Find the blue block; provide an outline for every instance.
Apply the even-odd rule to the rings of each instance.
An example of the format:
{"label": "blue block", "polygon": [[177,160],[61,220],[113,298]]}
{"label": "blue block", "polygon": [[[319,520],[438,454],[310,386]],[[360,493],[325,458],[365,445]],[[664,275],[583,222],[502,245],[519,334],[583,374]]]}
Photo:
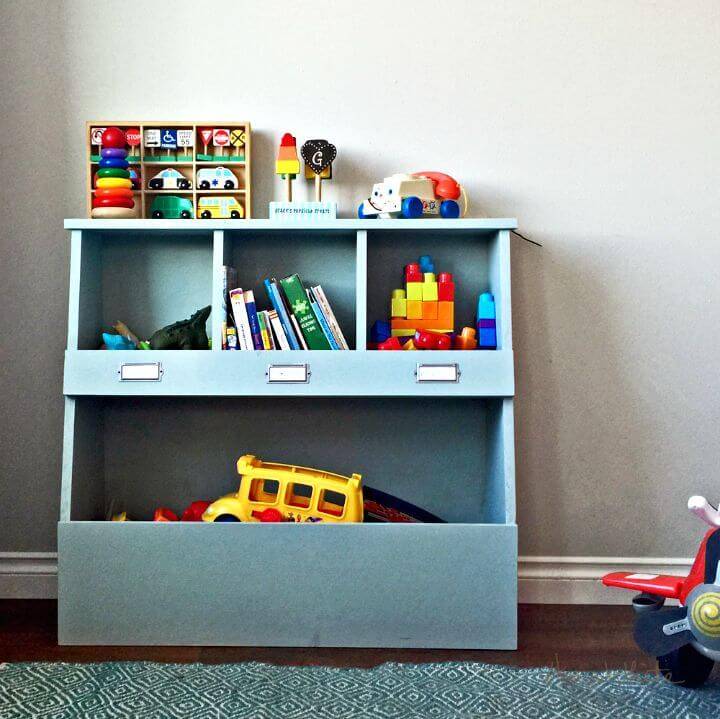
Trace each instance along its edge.
{"label": "blue block", "polygon": [[389,322],[383,321],[376,321],[371,328],[370,333],[370,342],[375,343],[385,342],[391,335],[391,327]]}
{"label": "blue block", "polygon": [[430,255],[422,255],[419,259],[420,272],[425,273],[435,273],[435,268],[434,264]]}

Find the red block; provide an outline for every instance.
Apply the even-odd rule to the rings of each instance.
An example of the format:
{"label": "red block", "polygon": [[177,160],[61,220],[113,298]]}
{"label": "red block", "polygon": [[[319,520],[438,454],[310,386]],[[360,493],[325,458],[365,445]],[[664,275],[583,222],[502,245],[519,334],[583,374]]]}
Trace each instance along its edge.
{"label": "red block", "polygon": [[380,350],[401,350],[402,346],[398,337],[390,337],[390,338],[381,343],[378,344],[377,349]]}
{"label": "red block", "polygon": [[420,265],[416,263],[412,263],[405,266],[405,282],[423,282],[423,275],[420,269]]}
{"label": "red block", "polygon": [[448,335],[432,332],[425,330],[418,330],[415,335],[414,344],[418,350],[447,350],[451,348],[451,339]]}
{"label": "red block", "polygon": [[452,273],[443,272],[438,275],[438,301],[454,301],[455,289],[455,284],[452,280]]}

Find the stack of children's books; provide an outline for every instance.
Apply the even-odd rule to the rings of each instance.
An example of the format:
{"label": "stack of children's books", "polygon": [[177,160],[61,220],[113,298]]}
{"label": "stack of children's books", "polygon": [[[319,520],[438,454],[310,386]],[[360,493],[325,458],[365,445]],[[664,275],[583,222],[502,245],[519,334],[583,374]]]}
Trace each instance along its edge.
{"label": "stack of children's books", "polygon": [[253,291],[237,287],[237,274],[235,268],[223,267],[223,288],[222,349],[231,350],[349,350],[348,345],[330,304],[321,286],[305,288],[296,273],[278,281],[273,278],[263,280],[273,310],[258,310]]}

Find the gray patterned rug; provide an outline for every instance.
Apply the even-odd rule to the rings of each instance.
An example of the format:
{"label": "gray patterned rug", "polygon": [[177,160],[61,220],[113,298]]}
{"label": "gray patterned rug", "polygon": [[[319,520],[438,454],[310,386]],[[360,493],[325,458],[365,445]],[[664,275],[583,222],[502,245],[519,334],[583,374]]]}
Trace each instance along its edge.
{"label": "gray patterned rug", "polygon": [[45,719],[85,718],[162,719],[167,718],[218,719],[227,717],[249,719],[349,719],[460,718],[545,719],[553,718],[588,719],[614,717],[625,719],[717,719],[720,715],[720,684],[716,681],[699,690],[682,690],[655,676],[619,671],[597,672],[559,672],[553,669],[521,669],[477,663],[400,664],[391,662],[372,669],[346,669],[276,666],[252,662],[226,665],[166,664],[143,662],[114,662],[95,664],[28,663],[0,664],[0,718],[7,719],[38,717]]}

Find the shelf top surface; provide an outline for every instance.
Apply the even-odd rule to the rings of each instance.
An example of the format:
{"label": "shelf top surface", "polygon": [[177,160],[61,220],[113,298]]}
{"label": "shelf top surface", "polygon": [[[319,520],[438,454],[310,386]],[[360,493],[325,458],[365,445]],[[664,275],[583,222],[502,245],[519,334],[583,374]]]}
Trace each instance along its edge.
{"label": "shelf top surface", "polygon": [[68,230],[138,230],[142,231],[153,230],[230,230],[234,231],[271,230],[385,230],[478,230],[487,231],[516,229],[518,225],[517,220],[512,218],[420,219],[416,220],[384,219],[367,220],[355,219],[341,219],[313,222],[280,221],[265,219],[235,220],[214,220],[192,219],[165,220],[147,219],[111,220],[80,218],[72,218],[64,220],[64,228]]}

